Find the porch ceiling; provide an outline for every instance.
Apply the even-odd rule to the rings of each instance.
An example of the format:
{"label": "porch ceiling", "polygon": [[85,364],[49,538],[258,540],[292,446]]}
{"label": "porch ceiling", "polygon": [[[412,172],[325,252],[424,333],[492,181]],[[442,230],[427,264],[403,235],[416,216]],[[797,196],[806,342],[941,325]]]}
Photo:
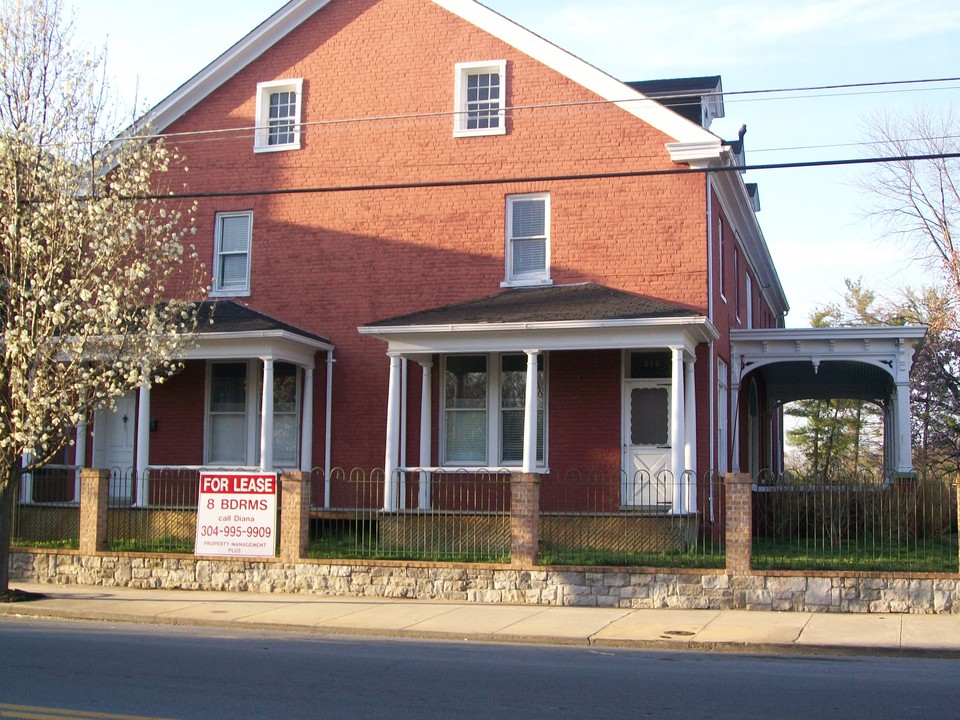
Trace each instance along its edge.
{"label": "porch ceiling", "polygon": [[890,396],[893,382],[891,376],[879,367],[851,361],[823,362],[816,366],[811,362],[784,362],[764,366],[761,370],[770,398],[784,402],[806,399],[855,399],[869,401],[881,401]]}
{"label": "porch ceiling", "polygon": [[718,334],[708,319],[689,308],[591,283],[569,285],[511,289],[494,295],[378,321],[359,328],[360,333],[388,341],[391,351],[403,353],[445,353],[449,352],[590,349],[683,346],[691,351],[699,343],[716,339]]}
{"label": "porch ceiling", "polygon": [[915,350],[927,330],[922,326],[900,326],[896,327],[860,327],[742,330],[731,331],[734,383],[741,386],[748,375],[755,374],[762,377],[766,385],[769,397],[787,402],[802,399],[825,399],[838,398],[872,400],[882,400],[890,397],[895,384],[907,384]]}

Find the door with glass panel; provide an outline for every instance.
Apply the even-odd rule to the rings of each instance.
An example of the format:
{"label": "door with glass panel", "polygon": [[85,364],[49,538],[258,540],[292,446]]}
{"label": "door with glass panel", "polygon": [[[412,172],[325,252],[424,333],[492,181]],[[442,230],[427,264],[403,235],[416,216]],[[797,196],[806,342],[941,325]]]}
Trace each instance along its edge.
{"label": "door with glass panel", "polygon": [[671,384],[660,380],[625,380],[623,410],[624,454],[623,469],[622,505],[662,509],[669,509],[672,494],[670,468],[671,447],[670,442],[670,406]]}

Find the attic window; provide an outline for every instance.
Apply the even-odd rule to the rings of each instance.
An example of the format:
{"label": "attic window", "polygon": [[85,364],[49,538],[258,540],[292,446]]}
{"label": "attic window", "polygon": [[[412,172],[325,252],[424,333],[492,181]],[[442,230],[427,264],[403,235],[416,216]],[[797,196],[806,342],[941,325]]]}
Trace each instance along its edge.
{"label": "attic window", "polygon": [[302,78],[259,83],[257,89],[255,152],[267,152],[300,149],[300,133],[302,90]]}
{"label": "attic window", "polygon": [[506,60],[457,63],[455,77],[455,95],[454,136],[460,137],[469,136],[506,134],[504,103],[506,92]]}

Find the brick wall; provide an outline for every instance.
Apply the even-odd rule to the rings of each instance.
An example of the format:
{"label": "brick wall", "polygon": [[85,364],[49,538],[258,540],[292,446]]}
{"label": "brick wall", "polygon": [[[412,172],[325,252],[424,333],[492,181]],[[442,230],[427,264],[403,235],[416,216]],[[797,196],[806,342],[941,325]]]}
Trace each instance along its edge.
{"label": "brick wall", "polygon": [[[381,341],[359,336],[356,327],[378,319],[498,292],[504,276],[505,195],[549,190],[551,197],[551,266],[554,283],[592,281],[706,310],[705,183],[703,176],[662,176],[647,178],[497,184],[480,186],[201,199],[197,215],[196,248],[209,266],[213,254],[215,212],[253,209],[252,290],[243,303],[327,338],[335,344],[333,464],[346,467],[374,467],[382,464],[388,362]],[[453,138],[451,116],[455,62],[506,59],[509,106],[592,102],[598,97],[432,3],[415,0],[332,2],[235,76],[167,130],[184,133],[253,126],[257,81],[304,78],[302,150],[254,154],[252,132],[174,139],[190,170],[172,177],[188,191],[244,191],[558,175],[674,168],[663,145],[671,139],[614,106],[597,104],[511,112],[504,136]],[[323,455],[318,426],[314,462]],[[364,122],[315,123],[364,117]]]}

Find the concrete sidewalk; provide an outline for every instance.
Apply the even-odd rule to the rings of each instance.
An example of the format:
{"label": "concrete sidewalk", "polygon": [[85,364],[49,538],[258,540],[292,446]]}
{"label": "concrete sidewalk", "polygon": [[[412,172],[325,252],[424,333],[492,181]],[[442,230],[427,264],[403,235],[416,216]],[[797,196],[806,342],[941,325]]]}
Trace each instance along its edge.
{"label": "concrete sidewalk", "polygon": [[452,603],[453,602],[197,591],[178,591],[14,583],[15,588],[45,595],[43,599],[0,605],[0,616],[283,630],[315,633],[510,643],[526,643],[770,653],[830,653],[924,655],[960,657],[960,615],[854,614],[784,613],[731,610],[647,610]]}

